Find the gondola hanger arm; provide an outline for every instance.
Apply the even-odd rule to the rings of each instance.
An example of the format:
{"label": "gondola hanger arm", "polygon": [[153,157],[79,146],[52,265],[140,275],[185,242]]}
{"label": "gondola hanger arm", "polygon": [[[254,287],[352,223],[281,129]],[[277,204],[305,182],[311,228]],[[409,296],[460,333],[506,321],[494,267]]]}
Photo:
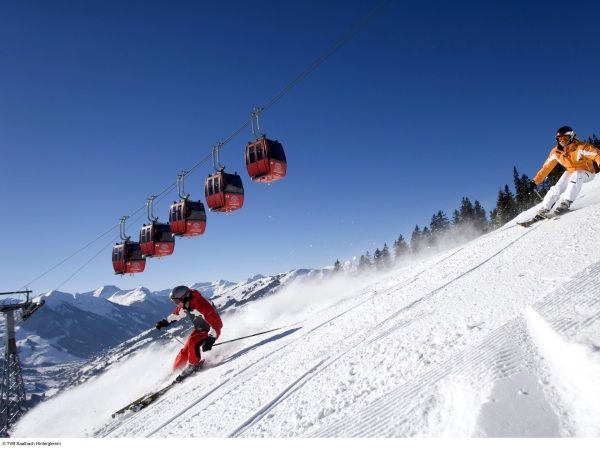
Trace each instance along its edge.
{"label": "gondola hanger arm", "polygon": [[264,111],[264,107],[254,107],[251,114],[251,119],[250,119],[252,130],[253,136],[256,138],[260,137],[261,133],[260,126],[260,122],[259,118],[260,114]]}
{"label": "gondola hanger arm", "polygon": [[158,221],[158,217],[154,216],[153,213],[153,201],[158,197],[154,195],[148,197],[147,205],[148,213],[148,218],[150,222]]}
{"label": "gondola hanger arm", "polygon": [[128,241],[131,237],[126,235],[125,230],[125,221],[131,216],[122,216],[120,219],[120,236],[123,241]]}
{"label": "gondola hanger arm", "polygon": [[219,153],[222,147],[223,147],[223,143],[219,142],[218,142],[213,145],[212,153],[213,155],[213,165],[216,172],[223,170],[226,166],[222,166],[219,160]]}
{"label": "gondola hanger arm", "polygon": [[180,198],[185,200],[189,198],[189,194],[185,194],[184,189],[184,181],[185,177],[190,172],[188,171],[182,171],[178,176],[177,180],[178,194]]}

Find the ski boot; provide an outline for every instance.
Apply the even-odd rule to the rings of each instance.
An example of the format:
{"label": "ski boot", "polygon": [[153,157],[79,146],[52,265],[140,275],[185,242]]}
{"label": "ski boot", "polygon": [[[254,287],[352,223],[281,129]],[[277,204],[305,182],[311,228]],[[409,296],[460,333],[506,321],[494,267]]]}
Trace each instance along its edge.
{"label": "ski boot", "polygon": [[534,217],[534,218],[539,220],[546,219],[550,218],[551,213],[549,209],[545,208],[541,208],[536,214]]}
{"label": "ski boot", "polygon": [[201,360],[198,364],[194,365],[192,364],[188,364],[176,378],[174,382],[179,383],[189,376],[197,371],[203,366],[205,360]]}
{"label": "ski boot", "polygon": [[566,199],[561,201],[555,209],[555,213],[558,214],[562,214],[568,211],[572,202],[573,201],[567,200]]}

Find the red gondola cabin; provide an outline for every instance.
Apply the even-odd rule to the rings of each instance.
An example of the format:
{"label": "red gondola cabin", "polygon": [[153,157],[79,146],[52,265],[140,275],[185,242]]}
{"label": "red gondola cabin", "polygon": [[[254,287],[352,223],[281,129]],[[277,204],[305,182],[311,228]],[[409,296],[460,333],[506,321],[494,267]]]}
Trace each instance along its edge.
{"label": "red gondola cabin", "polygon": [[174,251],[175,241],[174,236],[169,225],[164,223],[154,221],[147,225],[143,225],[140,231],[140,245],[143,256],[148,257],[159,257],[171,255]]}
{"label": "red gondola cabin", "polygon": [[170,207],[169,220],[170,230],[177,236],[182,236],[191,237],[203,234],[206,228],[206,214],[204,206],[201,201],[192,201],[187,199],[183,199],[173,203]]}
{"label": "red gondola cabin", "polygon": [[206,203],[210,210],[216,212],[229,212],[239,209],[243,206],[244,198],[244,190],[241,178],[237,173],[233,174],[225,173],[223,169],[211,175],[206,179],[205,186]]}
{"label": "red gondola cabin", "polygon": [[278,141],[268,140],[264,134],[260,138],[253,142],[247,144],[246,149],[246,165],[248,173],[252,180],[257,182],[268,183],[276,181],[285,177],[287,168],[285,153],[282,145]]}
{"label": "red gondola cabin", "polygon": [[139,242],[126,241],[117,244],[113,247],[112,260],[115,274],[130,274],[143,272],[145,268],[146,260],[142,253]]}

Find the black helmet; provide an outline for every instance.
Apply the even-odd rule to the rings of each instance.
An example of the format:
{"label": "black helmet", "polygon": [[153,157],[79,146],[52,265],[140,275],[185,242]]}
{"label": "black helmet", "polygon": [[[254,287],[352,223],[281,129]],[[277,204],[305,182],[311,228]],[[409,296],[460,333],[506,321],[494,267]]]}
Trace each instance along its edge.
{"label": "black helmet", "polygon": [[184,302],[190,299],[191,298],[191,294],[190,290],[187,286],[181,285],[182,286],[177,286],[173,288],[170,294],[170,297],[172,301],[180,300],[180,301]]}
{"label": "black helmet", "polygon": [[558,144],[560,145],[558,138],[564,136],[568,136],[569,138],[567,145],[571,143],[575,138],[575,133],[573,129],[571,127],[567,126],[563,126],[558,129],[556,133],[556,139]]}

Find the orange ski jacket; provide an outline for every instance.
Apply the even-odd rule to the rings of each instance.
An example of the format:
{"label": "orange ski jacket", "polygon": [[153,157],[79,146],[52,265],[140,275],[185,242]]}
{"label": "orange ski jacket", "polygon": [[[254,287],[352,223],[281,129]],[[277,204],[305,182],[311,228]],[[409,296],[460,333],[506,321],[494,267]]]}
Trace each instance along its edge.
{"label": "orange ski jacket", "polygon": [[555,146],[550,152],[548,157],[539,171],[533,179],[533,181],[536,185],[542,182],[557,164],[561,164],[568,172],[573,172],[582,170],[595,173],[593,161],[600,165],[600,150],[589,143],[576,140],[561,150]]}

